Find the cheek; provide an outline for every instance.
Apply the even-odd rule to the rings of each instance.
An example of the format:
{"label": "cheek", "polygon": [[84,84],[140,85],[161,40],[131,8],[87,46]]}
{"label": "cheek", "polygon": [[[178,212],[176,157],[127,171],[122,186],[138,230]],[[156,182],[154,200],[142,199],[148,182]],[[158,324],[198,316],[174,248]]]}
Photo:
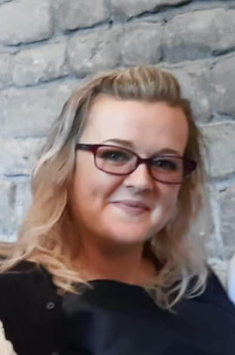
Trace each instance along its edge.
{"label": "cheek", "polygon": [[159,197],[152,215],[152,219],[156,221],[157,220],[161,219],[161,226],[163,227],[168,221],[172,219],[175,214],[179,192],[180,187],[176,186],[169,186],[165,185],[161,190],[161,194],[159,194]]}
{"label": "cheek", "polygon": [[164,196],[165,204],[166,211],[165,211],[168,218],[169,219],[171,219],[174,215],[176,210],[179,193],[180,187],[178,186],[170,186],[168,191],[166,191],[166,195]]}
{"label": "cheek", "polygon": [[177,204],[180,188],[180,186],[176,185],[174,186],[169,186],[169,189],[167,189],[165,194],[165,198],[168,203],[169,204],[175,206]]}
{"label": "cheek", "polygon": [[105,173],[99,170],[94,166],[93,162],[89,161],[84,162],[80,161],[77,165],[75,171],[73,181],[73,194],[72,198],[73,200],[73,204],[78,206],[83,210],[91,210],[99,208],[102,208],[109,199],[110,196],[118,189],[121,184],[121,179],[111,175]]}

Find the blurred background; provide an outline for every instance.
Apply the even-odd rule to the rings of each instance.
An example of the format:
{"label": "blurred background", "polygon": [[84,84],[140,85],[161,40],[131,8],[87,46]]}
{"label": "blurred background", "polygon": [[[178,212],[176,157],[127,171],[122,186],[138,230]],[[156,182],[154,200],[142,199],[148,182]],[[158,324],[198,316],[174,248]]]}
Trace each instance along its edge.
{"label": "blurred background", "polygon": [[84,78],[107,69],[145,64],[157,65],[170,71],[179,79],[185,96],[191,100],[196,121],[205,135],[208,151],[205,155],[209,177],[207,184],[209,199],[197,222],[197,227],[194,232],[204,240],[210,262],[223,280],[226,266],[229,259],[235,251],[235,1],[188,0],[0,0],[0,242],[13,241],[17,239],[17,230],[31,202],[29,176],[39,148],[43,142],[51,124],[58,114],[70,93],[78,87]]}

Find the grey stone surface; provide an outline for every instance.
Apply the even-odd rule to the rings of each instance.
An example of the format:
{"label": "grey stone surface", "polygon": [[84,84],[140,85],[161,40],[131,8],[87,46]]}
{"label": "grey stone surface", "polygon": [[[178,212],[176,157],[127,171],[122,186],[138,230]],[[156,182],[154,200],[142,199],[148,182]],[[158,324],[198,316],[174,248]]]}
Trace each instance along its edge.
{"label": "grey stone surface", "polygon": [[219,197],[220,208],[221,220],[221,232],[225,249],[226,257],[229,258],[234,254],[235,250],[235,220],[234,216],[235,206],[235,185],[231,185],[225,190],[220,192]]}
{"label": "grey stone surface", "polygon": [[12,1],[13,0],[0,0],[0,5],[4,3]]}
{"label": "grey stone surface", "polygon": [[235,69],[235,54],[228,57],[223,59],[222,59],[216,63],[211,72],[211,78],[210,76],[211,86],[212,86],[210,92],[212,100],[211,99],[214,111],[221,113],[235,116]]}
{"label": "grey stone surface", "polygon": [[109,12],[106,6],[106,1],[104,0],[58,0],[55,4],[56,13],[58,18],[59,26],[64,30],[72,30],[80,28],[89,27],[106,20],[109,18]]}
{"label": "grey stone surface", "polygon": [[215,255],[215,252],[217,252],[217,246],[214,239],[214,225],[212,215],[212,211],[210,201],[210,197],[209,193],[206,188],[203,194],[204,202],[203,200],[203,205],[195,221],[192,225],[190,232],[191,237],[196,240],[200,239],[206,248],[207,254],[209,257]]}
{"label": "grey stone surface", "polygon": [[212,224],[212,228],[209,232],[204,238],[208,259],[216,257],[222,260],[226,259],[225,258],[225,252],[223,240],[221,233],[220,216],[219,203],[218,205],[219,192],[216,183],[213,182],[212,184],[206,184],[209,188],[210,207]]}
{"label": "grey stone surface", "polygon": [[0,7],[0,43],[11,45],[16,45],[20,43],[27,43],[47,39],[51,36],[53,32],[53,28],[52,19],[50,11],[50,0],[21,0],[17,1],[14,1],[7,3]]}
{"label": "grey stone surface", "polygon": [[215,177],[223,177],[235,171],[235,158],[234,160],[235,152],[235,122],[217,122],[219,123],[210,124],[202,127],[202,129],[208,149],[208,154],[206,155],[207,161],[207,165],[209,174]]}
{"label": "grey stone surface", "polygon": [[179,4],[185,3],[188,1],[186,0],[110,0],[111,7],[113,15],[118,18],[127,18],[135,16],[145,12],[147,12],[155,10],[160,9],[160,7],[168,5],[169,6],[173,6]]}
{"label": "grey stone surface", "polygon": [[16,86],[34,85],[41,82],[51,80],[65,76],[69,73],[66,64],[66,43],[58,43],[54,44],[41,46],[35,49],[25,50],[16,55],[14,60],[13,71],[13,81]]}
{"label": "grey stone surface", "polygon": [[99,30],[89,33],[82,33],[75,36],[70,39],[68,46],[68,61],[71,68],[74,73],[79,77],[83,77],[88,74],[93,73],[104,70],[114,68],[118,64],[119,60],[119,54],[120,50],[119,45],[119,39],[121,34],[120,30]]}
{"label": "grey stone surface", "polygon": [[31,171],[32,167],[36,160],[37,155],[39,152],[40,148],[44,141],[44,138],[36,138],[16,139],[12,139],[14,138],[8,139],[0,138],[0,144],[1,148],[0,153],[0,175],[10,176],[21,175],[29,175]]}
{"label": "grey stone surface", "polygon": [[25,178],[17,182],[16,187],[16,199],[15,206],[16,226],[18,227],[20,226],[29,209],[32,200],[31,191],[30,180]]}
{"label": "grey stone surface", "polygon": [[162,56],[162,48],[161,50],[162,40],[163,27],[161,24],[140,23],[126,27],[124,32],[121,38],[121,43],[120,47],[121,53],[121,63],[125,66],[139,65],[148,64],[156,64],[161,60]]}
{"label": "grey stone surface", "polygon": [[12,235],[13,232],[15,228],[15,216],[14,211],[15,197],[16,187],[14,183],[9,181],[4,180],[0,180],[0,212],[1,210],[0,217],[0,240],[3,235],[6,238]]}
{"label": "grey stone surface", "polygon": [[211,9],[209,10],[203,10],[185,13],[176,16],[166,25],[164,53],[167,60],[171,62],[176,62],[188,59],[198,59],[210,56],[212,53],[226,50],[235,46],[235,39],[234,35],[235,29],[235,10],[226,11],[225,9]]}
{"label": "grey stone surface", "polygon": [[30,88],[18,90],[14,89],[10,89],[0,92],[0,116],[1,136],[9,137],[22,137],[43,135],[47,133],[49,128],[54,120],[59,114],[65,102],[73,90],[79,86],[77,81],[66,82],[47,85],[39,88]]}
{"label": "grey stone surface", "polygon": [[12,57],[10,54],[6,53],[1,53],[0,51],[0,90],[5,87],[6,87],[11,84],[12,78]]}
{"label": "grey stone surface", "polygon": [[175,75],[181,85],[182,91],[183,96],[187,98],[190,102],[192,106],[193,112],[196,119],[200,122],[206,122],[210,119],[212,112],[210,100],[210,83],[208,79],[209,75],[209,65],[211,64],[201,62],[201,63],[194,62],[196,63],[187,63],[176,65],[167,66],[163,64],[163,68],[168,71]]}

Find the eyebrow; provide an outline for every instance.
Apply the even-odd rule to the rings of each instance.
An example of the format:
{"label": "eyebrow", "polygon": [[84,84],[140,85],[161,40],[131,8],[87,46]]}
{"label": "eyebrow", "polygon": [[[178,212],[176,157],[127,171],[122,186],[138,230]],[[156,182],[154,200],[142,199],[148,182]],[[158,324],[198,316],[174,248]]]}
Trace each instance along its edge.
{"label": "eyebrow", "polygon": [[128,148],[134,148],[134,146],[132,142],[130,141],[119,139],[109,139],[102,142],[103,143],[109,143],[107,142],[118,144],[124,146]]}
{"label": "eyebrow", "polygon": [[[130,141],[119,139],[115,139],[115,138],[113,139],[109,139],[102,142],[103,143],[112,143],[124,146],[125,147],[130,149],[134,149],[134,144]],[[181,156],[181,153],[178,151],[174,149],[170,148],[162,148],[164,149],[160,149],[158,152],[153,154],[154,157],[154,155],[165,154],[173,154],[179,156]]]}

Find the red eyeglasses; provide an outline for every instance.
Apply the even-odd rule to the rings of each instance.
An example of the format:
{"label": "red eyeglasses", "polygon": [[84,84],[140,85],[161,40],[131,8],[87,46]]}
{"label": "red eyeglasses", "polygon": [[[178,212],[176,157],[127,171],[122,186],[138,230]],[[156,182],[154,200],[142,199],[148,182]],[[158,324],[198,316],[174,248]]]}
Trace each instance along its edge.
{"label": "red eyeglasses", "polygon": [[92,152],[94,156],[94,165],[100,170],[112,175],[128,175],[135,171],[140,164],[146,164],[150,175],[153,179],[166,184],[182,184],[197,167],[197,163],[194,161],[184,157],[167,154],[168,155],[157,155],[147,158],[141,158],[136,153],[131,150],[117,146],[112,145],[92,144],[82,144],[78,143],[75,148],[78,150],[82,150]]}

